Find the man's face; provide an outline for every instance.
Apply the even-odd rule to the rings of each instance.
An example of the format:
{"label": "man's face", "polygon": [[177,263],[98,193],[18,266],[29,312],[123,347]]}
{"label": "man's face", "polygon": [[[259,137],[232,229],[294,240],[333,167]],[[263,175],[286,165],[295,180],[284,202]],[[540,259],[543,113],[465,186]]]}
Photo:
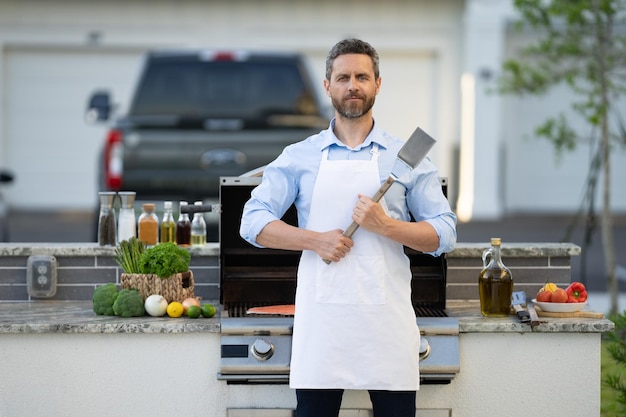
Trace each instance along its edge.
{"label": "man's face", "polygon": [[381,81],[380,77],[376,80],[372,62],[369,56],[362,54],[347,54],[339,56],[334,60],[330,80],[324,80],[325,89],[327,94],[331,99],[333,106],[340,115],[349,119],[353,119],[358,118],[368,113],[372,108],[379,90]]}

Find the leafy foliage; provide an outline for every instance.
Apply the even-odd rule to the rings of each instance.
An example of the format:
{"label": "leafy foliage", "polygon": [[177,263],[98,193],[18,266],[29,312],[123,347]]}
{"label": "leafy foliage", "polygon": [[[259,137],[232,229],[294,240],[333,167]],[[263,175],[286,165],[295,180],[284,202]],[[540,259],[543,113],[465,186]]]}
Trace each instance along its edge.
{"label": "leafy foliage", "polygon": [[615,315],[612,319],[615,324],[615,330],[607,335],[609,342],[607,349],[611,356],[618,366],[609,373],[605,378],[604,382],[610,387],[619,393],[617,400],[622,408],[622,412],[626,413],[626,310],[621,314]]}
{"label": "leafy foliage", "polygon": [[155,274],[161,278],[167,278],[174,274],[187,271],[189,267],[191,255],[186,249],[182,248],[171,242],[157,244],[145,250],[141,256],[139,263],[141,273],[148,274]]}
{"label": "leafy foliage", "polygon": [[[615,27],[624,21],[626,10],[626,0],[515,0],[514,5],[522,17],[515,25],[520,30],[529,29],[539,34],[540,39],[520,50],[520,59],[508,59],[503,65],[503,74],[498,81],[498,90],[502,93],[521,95],[542,95],[550,88],[559,85],[567,85],[581,100],[571,103],[572,108],[589,125],[598,128],[614,107],[616,99],[626,91],[626,37],[618,35]],[[552,141],[558,153],[574,149],[580,140],[589,141],[589,137],[582,136],[576,129],[571,128],[565,115],[561,113],[555,117],[550,117],[535,130],[536,135]],[[622,130],[611,136],[616,143],[626,144],[626,136]]]}

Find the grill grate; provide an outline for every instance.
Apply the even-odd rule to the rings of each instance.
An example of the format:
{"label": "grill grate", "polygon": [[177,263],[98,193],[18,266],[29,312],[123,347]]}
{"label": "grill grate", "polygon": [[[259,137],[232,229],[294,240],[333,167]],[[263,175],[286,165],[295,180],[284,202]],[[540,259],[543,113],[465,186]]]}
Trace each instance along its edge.
{"label": "grill grate", "polygon": [[[227,310],[228,316],[226,317],[255,317],[259,316],[268,317],[286,317],[283,315],[267,315],[247,314],[247,309],[254,307],[259,307],[272,305],[272,303],[235,303],[224,307],[226,312]],[[436,306],[418,305],[414,307],[416,317],[449,317],[445,309]]]}
{"label": "grill grate", "polygon": [[444,309],[439,307],[414,305],[414,309],[417,317],[448,317],[447,313]]}

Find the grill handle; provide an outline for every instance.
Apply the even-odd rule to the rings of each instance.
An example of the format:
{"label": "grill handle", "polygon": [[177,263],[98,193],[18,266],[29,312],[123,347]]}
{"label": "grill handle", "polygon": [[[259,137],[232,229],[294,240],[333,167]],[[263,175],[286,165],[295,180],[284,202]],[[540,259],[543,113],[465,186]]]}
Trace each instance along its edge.
{"label": "grill handle", "polygon": [[219,204],[204,204],[202,205],[188,204],[180,207],[180,212],[189,214],[192,219],[196,213],[219,212]]}

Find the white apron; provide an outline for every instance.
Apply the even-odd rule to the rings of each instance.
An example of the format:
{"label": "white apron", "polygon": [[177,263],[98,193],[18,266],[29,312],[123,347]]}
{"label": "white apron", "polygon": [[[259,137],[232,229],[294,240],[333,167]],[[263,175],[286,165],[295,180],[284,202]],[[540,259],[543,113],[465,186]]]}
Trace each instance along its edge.
{"label": "white apron", "polygon": [[[419,348],[420,336],[410,298],[411,290],[411,275],[409,261],[404,254],[402,245],[361,228],[353,234],[354,246],[346,257],[328,265],[313,251],[303,251],[298,271],[290,379],[290,388],[364,389],[385,390],[417,390],[419,386]],[[313,193],[307,229],[321,231],[347,228],[352,221],[351,217],[358,193],[371,196],[381,187],[378,166],[378,148],[375,144],[371,161],[351,160],[329,161],[327,148],[323,153]]]}

